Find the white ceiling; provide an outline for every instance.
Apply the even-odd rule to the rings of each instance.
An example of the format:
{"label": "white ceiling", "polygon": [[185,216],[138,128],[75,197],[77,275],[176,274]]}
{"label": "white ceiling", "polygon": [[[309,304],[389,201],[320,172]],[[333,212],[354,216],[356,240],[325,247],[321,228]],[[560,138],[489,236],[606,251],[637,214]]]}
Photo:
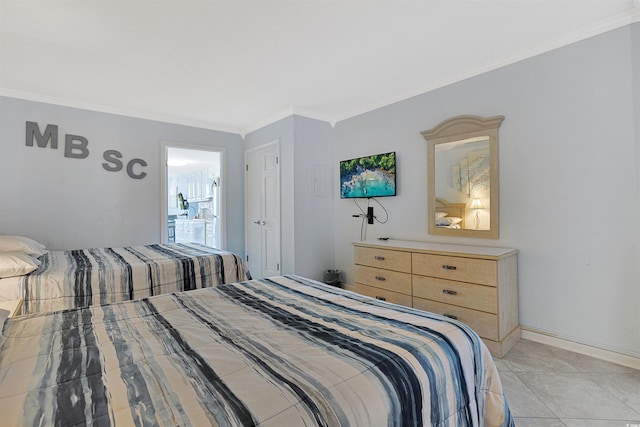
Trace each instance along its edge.
{"label": "white ceiling", "polygon": [[167,147],[167,170],[169,174],[185,174],[200,171],[206,168],[211,168],[211,175],[219,177],[221,174],[221,157],[219,151],[212,151]]}
{"label": "white ceiling", "polygon": [[299,114],[333,123],[371,110],[630,23],[640,21],[640,0],[399,0],[177,1],[64,1],[0,1],[0,95],[52,103],[244,134],[290,114]]}

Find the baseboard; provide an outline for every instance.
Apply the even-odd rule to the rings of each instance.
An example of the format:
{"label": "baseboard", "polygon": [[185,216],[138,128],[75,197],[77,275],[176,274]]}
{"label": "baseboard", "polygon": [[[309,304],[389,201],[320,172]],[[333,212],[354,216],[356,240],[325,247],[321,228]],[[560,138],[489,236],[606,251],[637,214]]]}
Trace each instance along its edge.
{"label": "baseboard", "polygon": [[640,358],[608,350],[579,343],[547,334],[546,333],[534,330],[525,326],[521,326],[522,330],[522,339],[526,339],[532,341],[548,345],[599,359],[635,369],[640,370]]}

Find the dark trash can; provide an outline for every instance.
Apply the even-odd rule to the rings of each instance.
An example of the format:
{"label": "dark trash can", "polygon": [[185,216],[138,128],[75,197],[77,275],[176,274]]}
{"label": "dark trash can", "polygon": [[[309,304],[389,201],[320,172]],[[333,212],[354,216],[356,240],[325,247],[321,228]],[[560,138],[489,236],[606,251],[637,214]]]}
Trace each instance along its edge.
{"label": "dark trash can", "polygon": [[325,270],[324,275],[324,283],[328,284],[328,285],[340,287],[341,283],[340,274],[340,270],[332,269],[328,269],[330,270]]}

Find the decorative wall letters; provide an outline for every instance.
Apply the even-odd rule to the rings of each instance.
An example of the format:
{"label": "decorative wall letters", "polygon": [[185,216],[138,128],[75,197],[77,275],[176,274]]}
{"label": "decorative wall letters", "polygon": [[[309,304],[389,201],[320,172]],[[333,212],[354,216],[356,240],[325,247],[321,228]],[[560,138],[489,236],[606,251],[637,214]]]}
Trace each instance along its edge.
{"label": "decorative wall letters", "polygon": [[[58,149],[58,125],[48,124],[43,133],[36,122],[26,121],[25,142],[26,146],[34,146],[34,142],[41,148],[46,148],[49,143],[52,149]],[[90,153],[88,147],[89,143],[88,139],[82,136],[65,134],[65,143],[64,156],[68,158],[83,159],[87,158]],[[106,150],[103,154],[103,158],[106,162],[101,164],[106,171],[113,172],[119,172],[124,168],[123,154],[116,150]],[[143,179],[148,173],[141,171],[136,173],[137,167],[143,168],[147,166],[147,162],[142,159],[136,158],[129,160],[126,164],[126,171],[129,177],[133,179]]]}

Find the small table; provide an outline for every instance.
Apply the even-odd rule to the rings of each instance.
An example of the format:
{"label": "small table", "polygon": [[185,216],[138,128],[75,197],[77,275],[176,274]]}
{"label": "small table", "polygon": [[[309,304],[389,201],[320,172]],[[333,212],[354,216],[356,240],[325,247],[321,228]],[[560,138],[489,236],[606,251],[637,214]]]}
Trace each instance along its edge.
{"label": "small table", "polygon": [[23,299],[18,299],[20,300],[0,301],[0,309],[7,310],[10,312],[9,317],[20,315],[22,311],[22,307]]}

